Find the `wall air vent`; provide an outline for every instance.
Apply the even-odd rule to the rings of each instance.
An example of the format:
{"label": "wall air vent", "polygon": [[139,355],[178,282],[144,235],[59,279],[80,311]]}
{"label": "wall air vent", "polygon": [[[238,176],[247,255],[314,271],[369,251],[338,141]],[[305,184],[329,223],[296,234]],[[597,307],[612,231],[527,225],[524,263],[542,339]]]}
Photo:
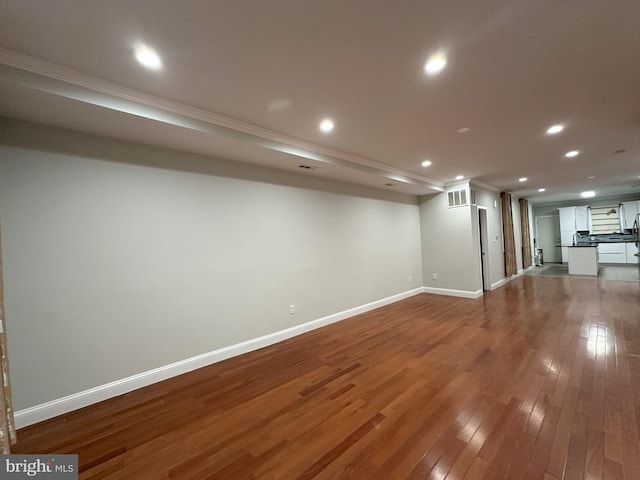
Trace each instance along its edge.
{"label": "wall air vent", "polygon": [[451,208],[469,205],[467,191],[466,186],[458,189],[449,191],[447,193],[447,208]]}
{"label": "wall air vent", "polygon": [[297,168],[308,170],[314,170],[318,168],[317,166],[303,165],[299,165],[299,167]]}

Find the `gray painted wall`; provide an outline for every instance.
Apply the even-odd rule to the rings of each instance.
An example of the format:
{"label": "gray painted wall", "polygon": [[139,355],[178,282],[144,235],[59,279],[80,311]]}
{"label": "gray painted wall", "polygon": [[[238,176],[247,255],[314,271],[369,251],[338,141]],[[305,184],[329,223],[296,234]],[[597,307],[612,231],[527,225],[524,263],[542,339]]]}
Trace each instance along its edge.
{"label": "gray painted wall", "polygon": [[[6,310],[15,407],[18,410],[387,297],[423,285],[418,199],[244,165],[61,131],[4,122],[0,141],[13,146],[0,146],[0,214],[4,250]],[[439,272],[444,283],[458,289],[468,258],[453,254],[450,266],[442,264]],[[453,214],[461,235],[468,230],[468,209]],[[173,164],[180,170],[189,165],[210,174],[129,164]],[[460,238],[461,250],[470,243],[469,238]],[[289,304],[296,304],[296,315],[289,315]]]}
{"label": "gray painted wall", "polygon": [[[467,292],[475,292],[482,289],[478,256],[479,247],[473,229],[474,218],[470,207],[446,208],[446,193],[420,198],[420,214],[424,286],[428,287],[455,290]],[[432,274],[437,274],[438,279],[433,279]]]}
{"label": "gray painted wall", "polygon": [[[232,161],[220,160],[0,118],[0,222],[4,242],[5,294],[15,409],[19,410],[189,358],[423,286],[470,292],[481,290],[477,207],[446,208],[444,195],[418,198]],[[498,192],[476,187],[478,205],[487,207],[492,285],[504,279],[503,242]],[[289,304],[296,304],[296,315],[289,315]]]}

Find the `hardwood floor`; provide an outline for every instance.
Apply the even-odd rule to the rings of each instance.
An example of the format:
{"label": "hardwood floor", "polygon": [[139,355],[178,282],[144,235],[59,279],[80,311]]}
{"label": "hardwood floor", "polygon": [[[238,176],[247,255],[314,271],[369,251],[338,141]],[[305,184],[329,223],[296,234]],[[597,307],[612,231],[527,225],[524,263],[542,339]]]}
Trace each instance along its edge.
{"label": "hardwood floor", "polygon": [[81,479],[312,479],[546,479],[640,479],[640,283],[523,276],[477,300],[424,294],[283,342],[131,393],[19,431],[14,453],[79,453]]}
{"label": "hardwood floor", "polygon": [[569,275],[567,264],[548,263],[540,267],[534,267],[524,272],[524,275],[581,278],[596,280],[612,280],[640,282],[640,266],[637,264],[600,264],[598,276],[574,275]]}

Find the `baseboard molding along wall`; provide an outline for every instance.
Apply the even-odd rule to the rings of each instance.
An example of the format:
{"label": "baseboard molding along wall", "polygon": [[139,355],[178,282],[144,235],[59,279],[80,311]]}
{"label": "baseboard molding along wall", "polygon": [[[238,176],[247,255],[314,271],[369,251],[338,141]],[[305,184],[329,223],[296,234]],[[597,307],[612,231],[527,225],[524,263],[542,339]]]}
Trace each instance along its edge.
{"label": "baseboard molding along wall", "polygon": [[475,299],[480,297],[484,294],[482,290],[474,291],[467,291],[451,289],[440,288],[428,287],[423,287],[424,293],[443,295]]}
{"label": "baseboard molding along wall", "polygon": [[51,401],[15,412],[15,422],[16,428],[21,428],[118,396],[149,385],[237,356],[271,345],[307,332],[425,292],[423,287],[411,290],[302,324],[193,357],[168,365],[144,372]]}
{"label": "baseboard molding along wall", "polygon": [[513,278],[515,277],[507,278],[505,277],[498,281],[492,284],[491,283],[490,289],[492,290],[496,289],[505,284]]}

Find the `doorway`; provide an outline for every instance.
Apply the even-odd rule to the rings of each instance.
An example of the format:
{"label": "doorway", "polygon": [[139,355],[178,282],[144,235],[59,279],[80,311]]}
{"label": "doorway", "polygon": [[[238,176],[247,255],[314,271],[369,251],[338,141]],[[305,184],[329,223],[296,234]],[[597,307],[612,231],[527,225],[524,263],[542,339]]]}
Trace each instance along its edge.
{"label": "doorway", "polygon": [[561,242],[559,216],[551,215],[553,216],[542,216],[536,217],[536,242],[538,248],[543,250],[543,259],[544,263],[562,263],[560,246]]}
{"label": "doorway", "polygon": [[481,274],[482,278],[482,285],[483,291],[487,291],[491,289],[489,258],[488,250],[489,246],[489,242],[487,220],[487,209],[483,207],[478,206],[479,235],[480,241]]}

